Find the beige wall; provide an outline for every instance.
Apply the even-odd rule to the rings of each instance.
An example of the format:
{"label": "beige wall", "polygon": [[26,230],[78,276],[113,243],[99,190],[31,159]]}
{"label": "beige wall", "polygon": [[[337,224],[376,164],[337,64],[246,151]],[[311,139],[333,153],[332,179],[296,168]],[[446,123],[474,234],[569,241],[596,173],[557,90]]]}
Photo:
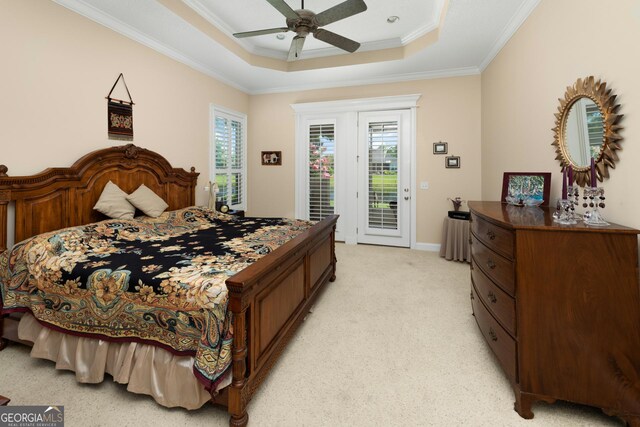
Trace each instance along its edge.
{"label": "beige wall", "polygon": [[[417,190],[417,243],[440,243],[442,220],[452,205],[446,198],[460,196],[464,199],[479,199],[481,194],[480,175],[481,160],[480,143],[481,122],[480,76],[471,76],[387,84],[329,89],[290,93],[252,96],[250,100],[249,119],[249,203],[248,210],[251,215],[264,216],[294,216],[295,208],[295,114],[290,105],[296,103],[313,102],[410,94],[421,94],[417,111],[417,119],[416,186],[421,181],[429,181],[430,190]],[[444,169],[444,156],[432,154],[432,143],[440,140],[449,142],[449,154],[461,156],[461,169]],[[263,150],[283,150],[283,163],[281,167],[261,166],[259,153]]]}
{"label": "beige wall", "polygon": [[572,85],[578,77],[592,75],[607,82],[617,95],[624,118],[622,122],[623,149],[620,153],[620,161],[611,172],[611,178],[605,181],[607,208],[603,211],[607,219],[640,229],[640,200],[637,196],[637,186],[640,181],[640,119],[640,56],[637,51],[640,38],[640,3],[636,0],[619,0],[605,4],[597,0],[543,0],[540,4],[489,66],[482,75],[482,197],[487,200],[498,200],[500,196],[502,173],[506,171],[552,171],[552,201],[558,197],[561,187],[560,167],[551,144],[553,140],[554,114],[567,86]]}
{"label": "beige wall", "polygon": [[2,61],[0,68],[0,163],[8,166],[10,175],[34,174],[49,166],[67,166],[89,151],[124,143],[107,139],[106,96],[119,73],[123,71],[134,102],[134,144],[162,153],[175,167],[194,167],[201,173],[197,195],[197,203],[205,203],[208,195],[202,190],[208,179],[209,127],[209,107],[211,102],[241,112],[248,112],[249,96],[91,21],[50,1],[31,1],[0,0],[0,57]]}
{"label": "beige wall", "polygon": [[[135,144],[162,153],[176,167],[195,167],[201,174],[197,203],[206,203],[206,193],[202,190],[208,178],[209,106],[214,103],[236,111],[248,113],[249,157],[249,215],[294,216],[294,149],[295,137],[293,103],[421,93],[417,115],[417,182],[430,181],[430,190],[417,190],[417,242],[439,244],[442,219],[451,206],[446,197],[462,196],[465,200],[480,198],[480,123],[480,76],[475,76],[269,95],[249,96],[78,15],[50,1],[0,1],[0,52],[4,65],[0,70],[3,92],[0,101],[0,114],[3,124],[0,128],[0,163],[8,166],[10,175],[32,174],[52,165],[67,166],[89,151],[122,143],[107,139],[105,97],[118,74],[123,71],[135,102],[134,111]],[[462,156],[462,169],[444,169],[444,156],[432,155],[432,143],[441,140],[449,142],[449,153]],[[283,167],[261,167],[259,160],[260,150],[283,150]]]}

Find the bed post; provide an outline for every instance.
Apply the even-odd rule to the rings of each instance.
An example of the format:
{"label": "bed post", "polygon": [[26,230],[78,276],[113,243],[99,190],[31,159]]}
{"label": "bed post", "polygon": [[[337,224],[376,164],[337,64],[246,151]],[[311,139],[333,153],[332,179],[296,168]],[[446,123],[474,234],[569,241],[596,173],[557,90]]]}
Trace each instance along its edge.
{"label": "bed post", "polygon": [[336,279],[336,269],[337,259],[335,251],[335,236],[336,226],[334,225],[332,231],[333,229],[331,236],[331,262],[333,271],[332,275],[329,280],[330,282],[334,282]]}
{"label": "bed post", "polygon": [[[7,209],[11,194],[9,190],[0,190],[0,253],[7,249],[7,243],[8,239],[7,232]],[[0,178],[7,177],[7,173],[8,169],[5,165],[0,165]]]}
{"label": "bed post", "polygon": [[232,351],[232,382],[229,390],[228,411],[230,414],[229,427],[245,427],[248,422],[248,415],[246,410],[247,402],[247,398],[245,392],[245,386],[247,382],[246,375],[247,341],[247,326],[246,317],[247,307],[245,306],[240,308],[239,312],[233,311],[233,330],[234,335]]}
{"label": "bed post", "polygon": [[[0,253],[4,252],[7,248],[7,242],[8,238],[7,233],[7,209],[10,198],[10,192],[6,191],[0,190]],[[4,316],[0,313],[0,352],[7,346],[7,340],[3,339],[4,327]],[[0,178],[8,176],[7,175],[8,168],[4,165],[0,165]],[[0,311],[3,305],[0,297]]]}

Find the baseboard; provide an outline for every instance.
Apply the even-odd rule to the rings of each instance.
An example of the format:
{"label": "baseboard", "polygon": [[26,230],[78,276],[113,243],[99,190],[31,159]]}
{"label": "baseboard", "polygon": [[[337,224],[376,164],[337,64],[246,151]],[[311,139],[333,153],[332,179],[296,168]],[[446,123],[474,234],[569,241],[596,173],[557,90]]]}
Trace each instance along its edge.
{"label": "baseboard", "polygon": [[414,247],[412,249],[418,250],[435,252],[439,252],[441,247],[441,244],[428,243],[424,243],[416,242]]}

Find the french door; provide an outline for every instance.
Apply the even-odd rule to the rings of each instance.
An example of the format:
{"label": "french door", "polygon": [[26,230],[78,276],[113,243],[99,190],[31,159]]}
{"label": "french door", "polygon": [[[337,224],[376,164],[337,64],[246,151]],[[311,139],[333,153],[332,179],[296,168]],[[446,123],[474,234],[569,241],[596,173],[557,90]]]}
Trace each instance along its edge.
{"label": "french door", "polygon": [[410,179],[411,173],[410,148],[410,110],[398,110],[396,111],[370,112],[359,112],[358,141],[358,187],[357,196],[358,202],[357,241],[362,243],[410,247],[410,231],[411,196]]}
{"label": "french door", "polygon": [[415,149],[415,120],[418,95],[402,95],[402,96],[291,105],[297,113],[296,121],[296,217],[318,220],[335,213],[340,215],[336,230],[336,240],[351,244],[360,243],[410,247],[415,240],[413,188],[412,153]]}

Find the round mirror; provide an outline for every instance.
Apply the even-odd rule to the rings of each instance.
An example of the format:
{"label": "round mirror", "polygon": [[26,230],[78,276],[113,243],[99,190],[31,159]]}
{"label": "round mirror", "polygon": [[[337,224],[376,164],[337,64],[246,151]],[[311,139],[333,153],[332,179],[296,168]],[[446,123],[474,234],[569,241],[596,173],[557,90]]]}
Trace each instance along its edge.
{"label": "round mirror", "polygon": [[578,168],[587,167],[591,165],[591,158],[597,160],[603,147],[604,139],[604,125],[600,109],[594,101],[587,97],[583,97],[576,100],[570,108],[565,127],[565,141],[570,163]]}
{"label": "round mirror", "polygon": [[567,88],[564,97],[560,99],[554,132],[555,136],[553,144],[556,148],[556,159],[559,160],[562,168],[572,167],[575,181],[579,186],[587,185],[591,179],[591,160],[595,162],[595,176],[600,181],[609,177],[608,167],[615,168],[615,163],[618,159],[617,150],[621,150],[620,143],[622,139],[619,132],[622,128],[618,123],[623,116],[617,112],[620,106],[615,103],[616,96],[607,88],[605,83],[591,76],[584,79],[578,79],[574,85]]}

